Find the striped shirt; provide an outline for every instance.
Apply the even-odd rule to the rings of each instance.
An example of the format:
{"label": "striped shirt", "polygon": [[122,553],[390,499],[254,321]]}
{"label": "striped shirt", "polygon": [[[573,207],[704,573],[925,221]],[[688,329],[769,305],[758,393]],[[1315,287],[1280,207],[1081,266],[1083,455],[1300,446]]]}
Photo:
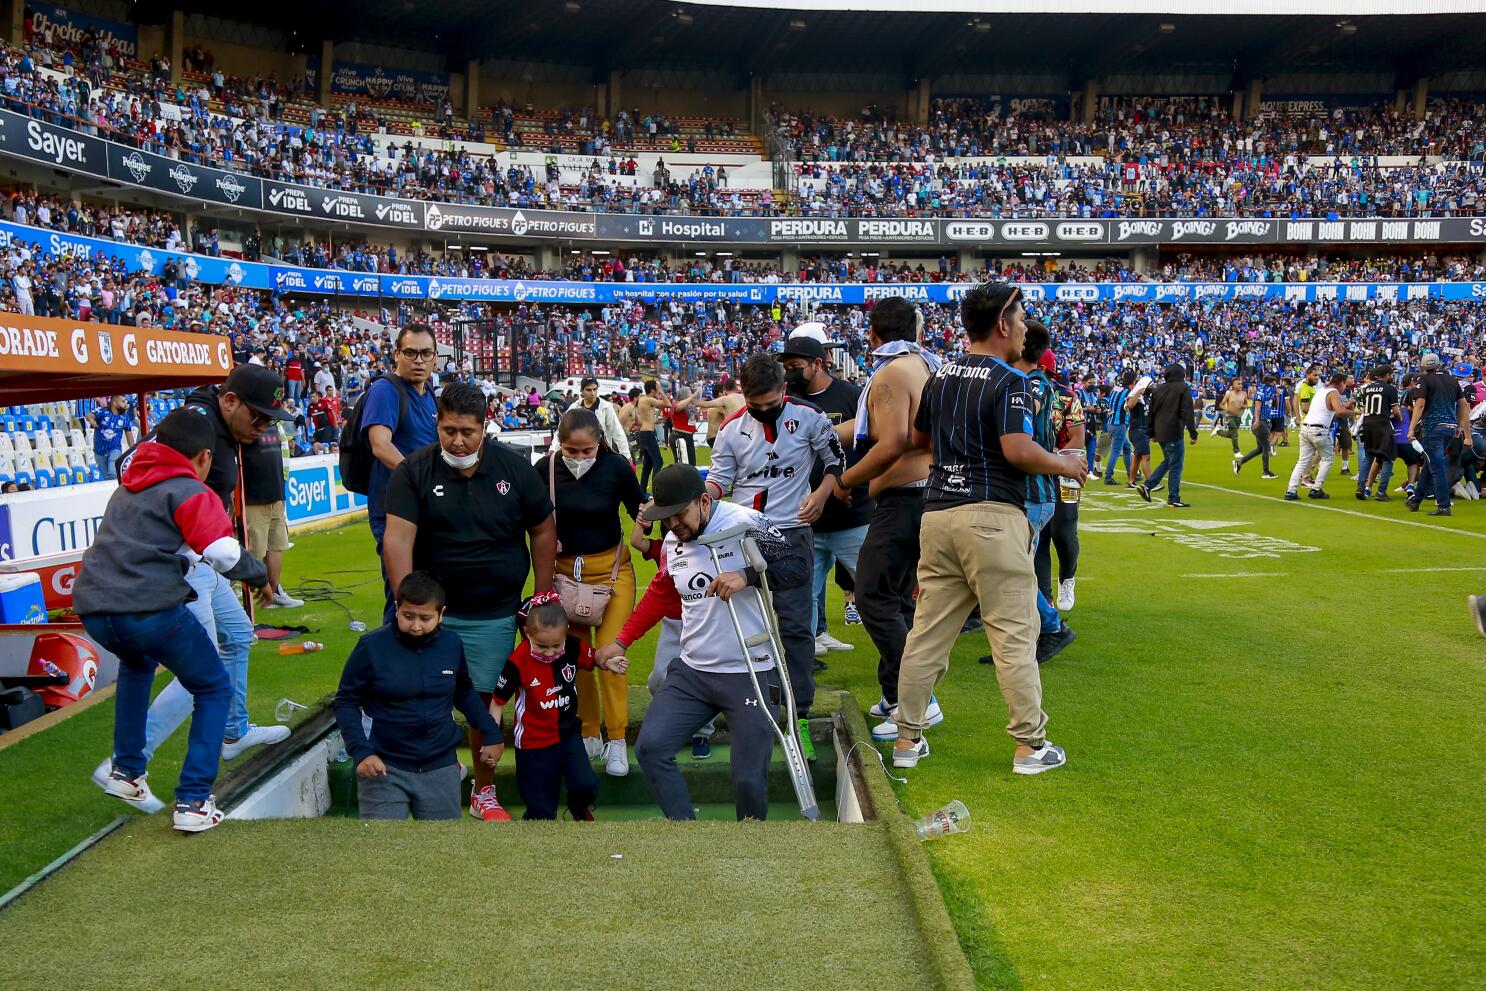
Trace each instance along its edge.
{"label": "striped shirt", "polygon": [[1109,396],[1109,413],[1106,425],[1110,427],[1128,424],[1129,413],[1125,406],[1131,391],[1127,388],[1121,387],[1113,390]]}
{"label": "striped shirt", "polygon": [[[1032,397],[1033,419],[1033,439],[1043,448],[1053,451],[1054,441],[1053,418],[1055,397],[1053,386],[1039,368],[1028,375],[1028,390]],[[1056,502],[1057,494],[1057,482],[1054,476],[1038,474],[1027,474],[1025,491],[1027,504]]]}
{"label": "striped shirt", "polygon": [[1006,460],[1001,443],[1002,434],[1033,434],[1034,426],[1027,376],[994,356],[966,353],[947,363],[925,384],[914,428],[931,437],[933,457],[925,495],[926,512],[981,502],[1003,502],[1024,508],[1026,474]]}

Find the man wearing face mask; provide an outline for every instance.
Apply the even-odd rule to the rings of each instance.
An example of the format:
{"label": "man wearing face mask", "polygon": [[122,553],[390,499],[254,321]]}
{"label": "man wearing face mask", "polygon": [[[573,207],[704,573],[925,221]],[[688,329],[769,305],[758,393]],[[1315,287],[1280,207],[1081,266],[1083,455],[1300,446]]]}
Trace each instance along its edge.
{"label": "man wearing face mask", "polygon": [[[809,563],[814,557],[813,526],[833,494],[845,462],[842,448],[830,420],[814,405],[786,395],[784,368],[771,354],[757,354],[746,362],[739,377],[746,405],[719,429],[706,483],[714,496],[762,513]],[[815,645],[812,581],[809,574],[803,587],[779,590],[774,596],[789,677],[803,724],[813,700]],[[809,477],[818,457],[823,466],[823,480],[812,488]]]}
{"label": "man wearing face mask", "polygon": [[[834,566],[839,563],[854,581],[859,551],[867,532],[873,504],[865,485],[849,490],[841,490],[838,498],[830,499],[813,527],[813,591],[816,612],[814,628],[817,654],[853,649],[851,645],[829,634],[825,605],[826,584]],[[857,386],[835,378],[827,370],[827,351],[812,335],[796,334],[787,341],[781,358],[786,370],[786,384],[791,396],[806,400],[821,409],[837,432],[838,438],[851,436],[861,391]],[[824,464],[817,458],[809,481],[812,488],[824,482]],[[848,467],[861,457],[847,456],[843,467]]]}
{"label": "man wearing face mask", "polygon": [[[448,592],[444,626],[460,635],[474,688],[487,703],[516,639],[516,614],[529,570],[534,574],[535,591],[550,591],[557,544],[556,531],[546,485],[523,456],[485,436],[486,400],[478,387],[466,382],[447,385],[438,399],[438,441],[411,454],[394,471],[386,489],[387,525],[384,541],[384,566],[394,589],[415,569],[431,573]],[[476,764],[470,815],[491,822],[503,817],[494,801],[493,769]],[[471,731],[471,748],[480,749],[480,735]]]}
{"label": "man wearing face mask", "polygon": [[[660,569],[616,639],[594,655],[600,664],[619,656],[663,618],[680,619],[680,658],[669,669],[645,716],[634,750],[652,794],[668,819],[687,820],[695,817],[689,791],[674,758],[678,750],[719,713],[725,713],[731,738],[730,767],[738,819],[766,819],[768,810],[768,773],[774,741],[770,712],[758,702],[727,603],[731,599],[745,638],[765,633],[760,594],[761,574],[745,563],[741,537],[721,542],[710,550],[696,542],[700,536],[744,524],[767,564],[767,578],[777,604],[782,593],[804,593],[808,603],[809,547],[789,539],[758,512],[715,500],[693,466],[671,464],[655,476],[655,501],[640,512],[642,521],[661,524],[665,530]],[[752,648],[759,683],[772,699],[779,697],[775,659],[766,644]]]}

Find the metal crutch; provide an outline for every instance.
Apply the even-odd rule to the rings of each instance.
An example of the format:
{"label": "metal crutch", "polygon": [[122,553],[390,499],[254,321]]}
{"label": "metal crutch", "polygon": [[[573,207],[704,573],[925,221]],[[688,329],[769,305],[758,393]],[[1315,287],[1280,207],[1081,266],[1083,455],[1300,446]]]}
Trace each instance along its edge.
{"label": "metal crutch", "polygon": [[[767,578],[767,564],[755,542],[746,535],[751,525],[745,522],[696,538],[698,543],[708,549],[718,575],[723,572],[716,546],[733,539],[739,539],[745,561],[760,574],[760,585],[757,589],[765,632],[749,637],[744,633],[734,602],[730,597],[726,603],[733,627],[740,643],[752,685],[760,704],[770,715],[770,723],[785,755],[790,778],[803,818],[818,821],[820,813],[808,767],[798,735],[797,712]],[[782,687],[787,721],[782,729],[772,713],[769,699],[758,678],[751,649],[765,644],[771,648]]]}

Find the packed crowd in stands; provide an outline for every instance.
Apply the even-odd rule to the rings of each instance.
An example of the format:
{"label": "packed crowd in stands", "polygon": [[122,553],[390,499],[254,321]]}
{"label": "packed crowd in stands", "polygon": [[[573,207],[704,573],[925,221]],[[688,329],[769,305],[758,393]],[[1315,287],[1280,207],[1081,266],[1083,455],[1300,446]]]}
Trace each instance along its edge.
{"label": "packed crowd in stands", "polygon": [[[673,119],[630,109],[607,121],[591,111],[567,109],[547,117],[553,134],[590,135],[585,150],[614,160],[569,177],[516,166],[461,148],[425,148],[379,136],[375,108],[349,102],[333,112],[305,105],[302,125],[286,121],[284,108],[304,95],[301,86],[266,77],[227,78],[203,52],[191,52],[196,77],[171,84],[169,65],[157,55],[143,72],[121,72],[120,60],[87,38],[75,51],[34,44],[2,52],[0,82],[7,108],[187,161],[242,170],[269,178],[419,199],[527,207],[663,214],[772,215],[1112,216],[1117,215],[1392,216],[1477,214],[1485,205],[1486,105],[1453,98],[1432,105],[1422,121],[1387,108],[1339,108],[1325,115],[1232,121],[1222,98],[1108,98],[1091,124],[1054,119],[1051,105],[1004,114],[989,99],[938,100],[927,125],[906,124],[877,107],[850,121],[802,114],[775,116],[803,162],[799,201],[775,199],[772,191],[729,189],[724,171],[700,167],[684,177],[662,167],[640,177],[633,162],[613,158],[633,136],[660,138],[677,129]],[[946,164],[947,157],[1044,157],[1043,163]],[[1374,159],[1384,155],[1444,157],[1444,163],[1381,167]],[[514,128],[514,109],[504,105],[494,117],[498,129]],[[1311,165],[1307,155],[1335,155],[1336,163]],[[1086,154],[1106,158],[1096,165],[1067,161]],[[729,134],[732,124],[717,121],[715,133]]]}
{"label": "packed crowd in stands", "polygon": [[[1166,260],[1155,270],[1141,274],[1119,259],[1049,266],[1007,262],[960,272],[957,259],[945,255],[929,261],[893,261],[874,256],[807,256],[790,272],[775,264],[723,256],[674,259],[636,252],[567,255],[560,270],[536,269],[528,258],[494,251],[437,253],[353,240],[328,243],[282,240],[268,243],[269,254],[293,265],[351,271],[472,278],[693,284],[980,281],[989,278],[1050,282],[1216,281],[1221,282],[1409,282],[1486,280],[1486,264],[1481,258],[1423,252],[1346,257],[1287,253],[1198,256],[1183,254]],[[198,227],[188,247],[179,220],[167,212],[91,203],[40,194],[28,189],[12,192],[3,205],[3,217],[20,224],[177,251],[193,249],[206,254],[220,253],[217,231]],[[262,239],[255,230],[243,240],[243,256],[252,261],[261,255]]]}
{"label": "packed crowd in stands", "polygon": [[1423,120],[1395,110],[1391,100],[1370,107],[1337,107],[1326,113],[1301,116],[1262,115],[1240,121],[1233,120],[1231,97],[1109,97],[1101,99],[1093,123],[1066,120],[1067,110],[1049,101],[1019,101],[1032,106],[1005,113],[999,98],[933,99],[927,124],[903,121],[889,108],[869,105],[856,117],[847,119],[774,109],[772,115],[782,135],[792,142],[797,160],[844,162],[926,162],[958,157],[1050,156],[1106,156],[1122,160],[1157,159],[1187,164],[1296,155],[1337,156],[1439,156],[1454,160],[1482,160],[1486,129],[1482,104],[1454,98],[1431,103]]}
{"label": "packed crowd in stands", "polygon": [[805,163],[799,166],[799,207],[802,214],[821,216],[891,215],[1020,217],[1205,216],[1315,217],[1379,216],[1383,217],[1475,215],[1486,202],[1486,174],[1479,163],[1391,166],[1337,159],[1323,166],[1295,156],[1182,162],[1157,159],[1075,164],[1049,156],[1044,165],[1016,165],[1004,163],[906,164]]}

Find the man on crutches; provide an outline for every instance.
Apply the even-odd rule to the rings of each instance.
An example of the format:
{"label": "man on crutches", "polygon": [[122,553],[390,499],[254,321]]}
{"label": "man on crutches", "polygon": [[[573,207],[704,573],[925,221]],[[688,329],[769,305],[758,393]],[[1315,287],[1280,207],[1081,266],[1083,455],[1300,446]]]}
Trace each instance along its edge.
{"label": "man on crutches", "polygon": [[[599,658],[618,656],[663,618],[681,618],[681,663],[673,664],[647,712],[634,750],[652,794],[668,819],[695,818],[689,792],[675,761],[675,754],[692,740],[699,729],[720,712],[725,714],[731,741],[731,771],[738,819],[768,817],[767,777],[778,726],[774,714],[784,696],[779,678],[778,647],[760,590],[766,580],[773,589],[808,589],[808,564],[804,555],[758,512],[715,500],[691,465],[669,465],[654,477],[654,504],[643,512],[644,521],[661,523],[665,530],[663,564],[615,642],[599,649]],[[749,563],[752,543],[768,574]],[[783,731],[795,730],[787,720]]]}

